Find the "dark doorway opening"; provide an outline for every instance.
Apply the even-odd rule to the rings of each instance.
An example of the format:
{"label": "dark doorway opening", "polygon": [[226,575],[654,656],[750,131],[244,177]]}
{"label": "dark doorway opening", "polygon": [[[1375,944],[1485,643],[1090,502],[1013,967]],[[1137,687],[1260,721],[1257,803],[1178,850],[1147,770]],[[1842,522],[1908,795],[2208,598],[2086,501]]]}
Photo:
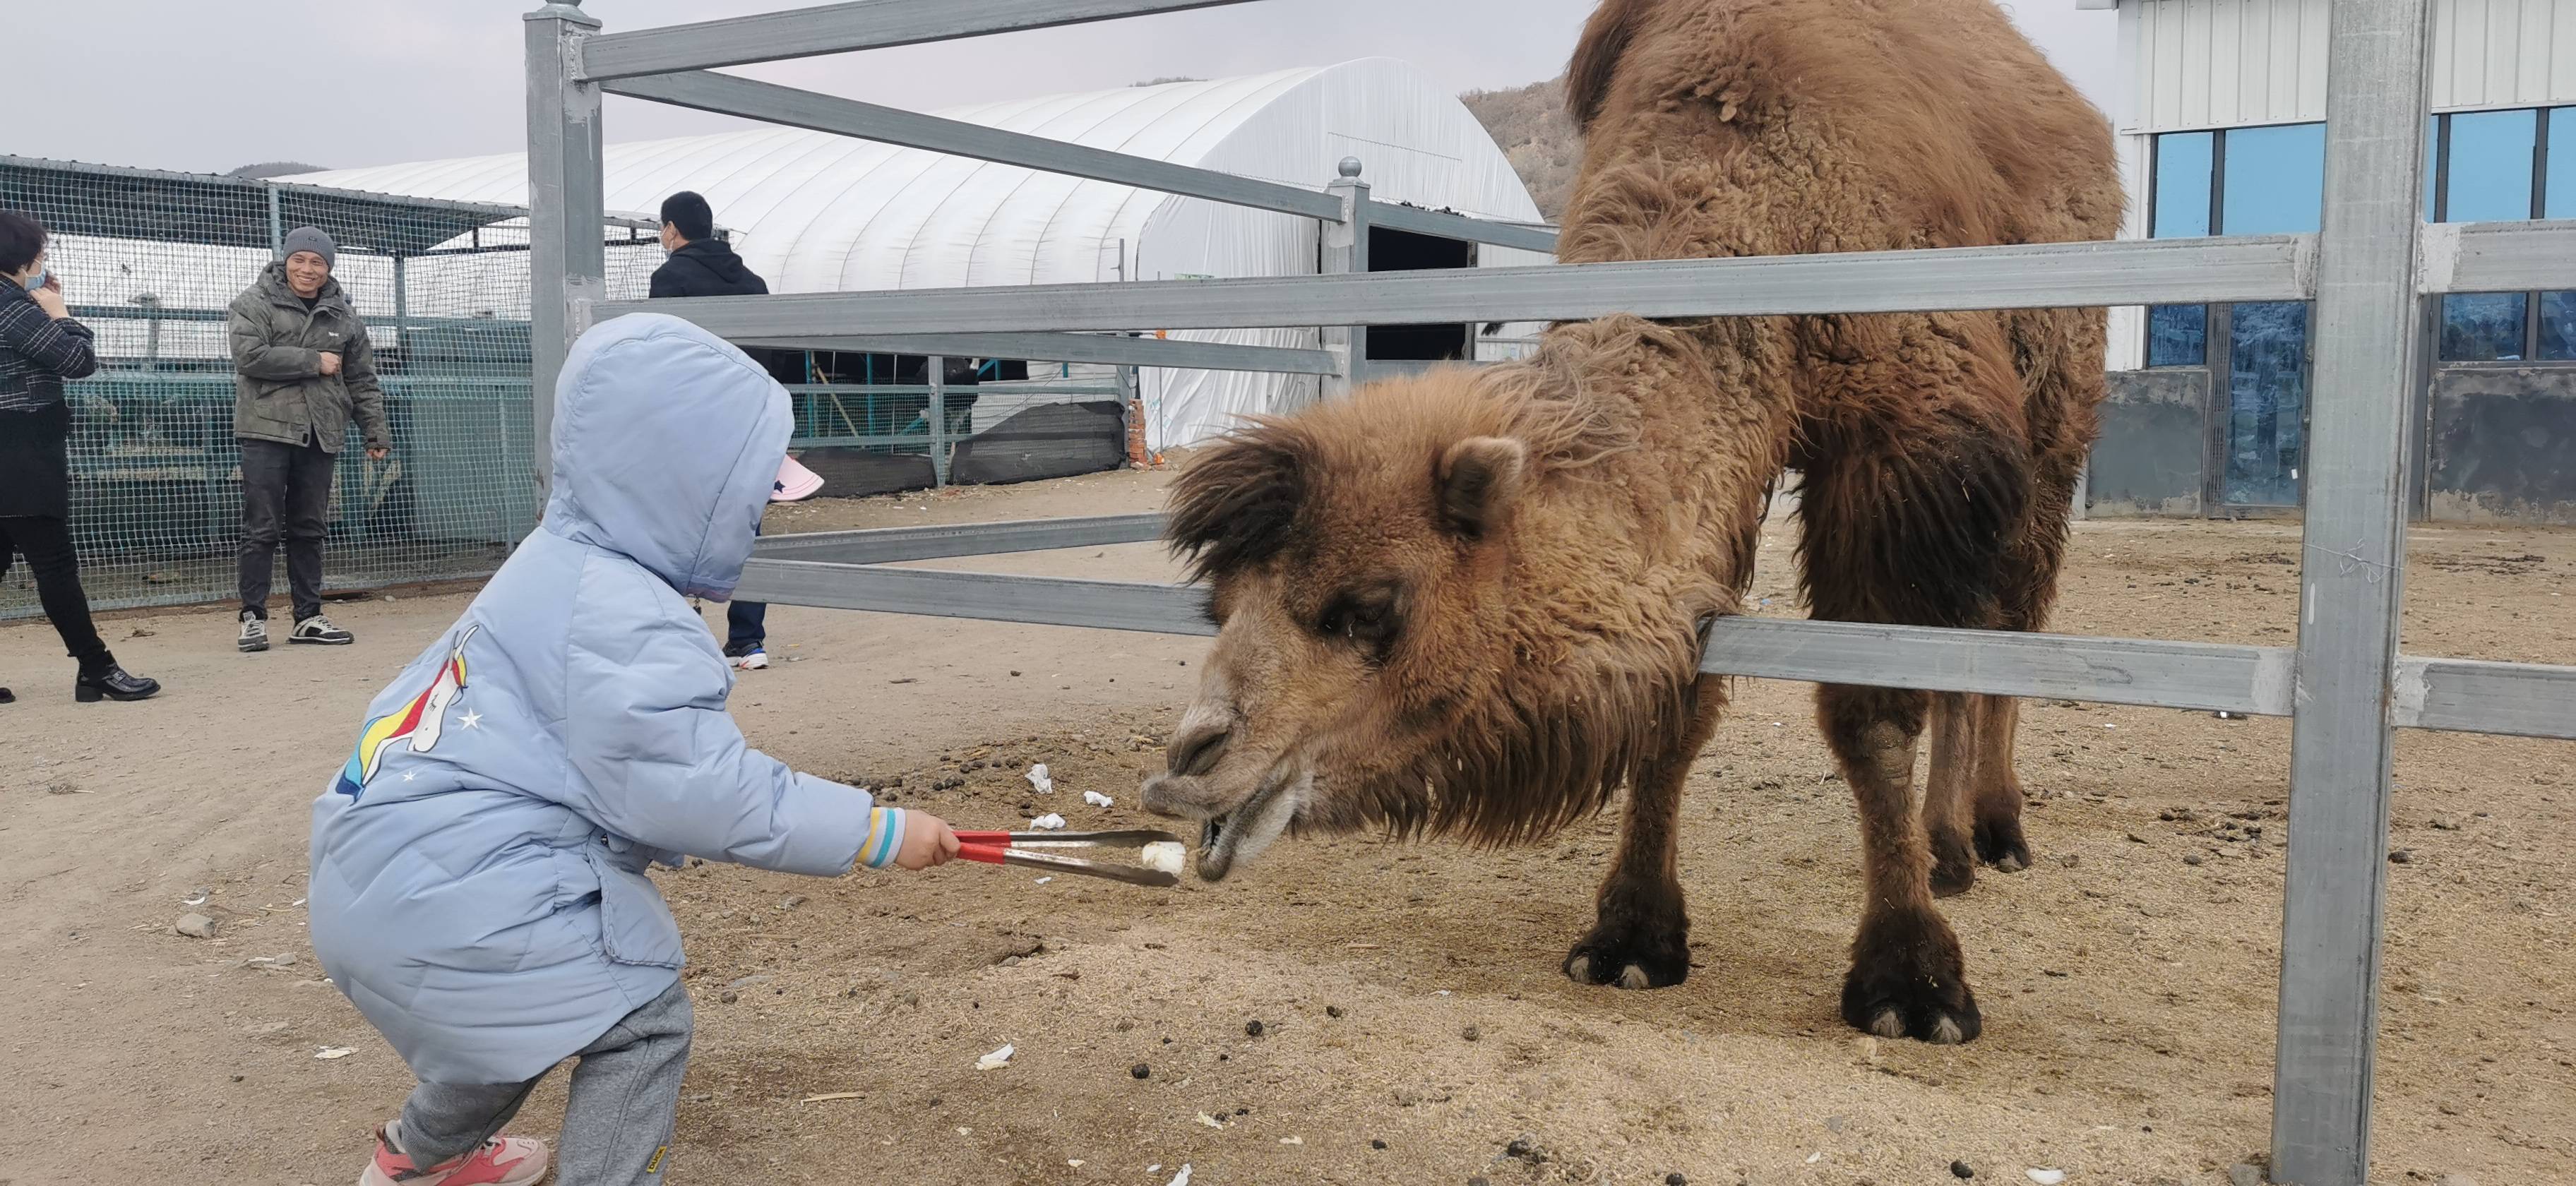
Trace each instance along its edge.
{"label": "dark doorway opening", "polygon": [[[1423,362],[1472,359],[1473,329],[1467,322],[1372,326],[1367,337],[1367,357],[1370,361]],[[1369,271],[1378,272],[1465,268],[1476,266],[1475,244],[1382,227],[1369,228]]]}

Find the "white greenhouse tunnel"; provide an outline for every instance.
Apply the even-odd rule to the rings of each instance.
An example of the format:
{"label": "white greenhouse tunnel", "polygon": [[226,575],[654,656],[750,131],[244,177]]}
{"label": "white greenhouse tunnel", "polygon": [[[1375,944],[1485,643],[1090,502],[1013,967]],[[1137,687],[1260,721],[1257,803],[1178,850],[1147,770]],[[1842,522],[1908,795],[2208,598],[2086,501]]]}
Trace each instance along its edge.
{"label": "white greenhouse tunnel", "polygon": [[[1298,275],[1317,271],[1318,225],[1307,219],[804,130],[769,128],[607,146],[605,199],[610,215],[655,217],[664,196],[684,189],[704,194],[744,260],[779,293]],[[1521,224],[1543,219],[1501,150],[1462,103],[1414,65],[1376,57],[1325,67],[976,105],[937,112],[948,118],[1320,191],[1346,156],[1362,160],[1373,197]],[[1312,377],[1146,369],[1141,377],[1149,440],[1157,449],[1193,443],[1225,429],[1243,415],[1287,407],[1313,393]],[[523,153],[305,174],[280,180],[410,196],[524,206],[528,187]],[[1282,346],[1315,346],[1314,328],[1172,332],[1174,338]],[[1478,266],[1546,264],[1542,254],[1485,246],[1474,250]],[[1516,324],[1493,336],[1509,340],[1535,331]],[[524,268],[524,261],[493,259],[483,266]],[[1491,341],[1479,347],[1489,358],[1509,346]]]}

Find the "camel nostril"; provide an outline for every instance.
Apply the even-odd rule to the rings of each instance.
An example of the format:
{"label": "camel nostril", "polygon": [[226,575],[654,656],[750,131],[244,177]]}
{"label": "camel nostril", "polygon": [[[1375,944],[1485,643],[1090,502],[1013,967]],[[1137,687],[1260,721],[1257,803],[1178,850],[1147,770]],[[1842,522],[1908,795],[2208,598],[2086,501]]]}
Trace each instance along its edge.
{"label": "camel nostril", "polygon": [[1222,727],[1187,731],[1174,738],[1169,750],[1168,769],[1173,774],[1187,776],[1202,776],[1212,770],[1221,757],[1230,739],[1230,730]]}

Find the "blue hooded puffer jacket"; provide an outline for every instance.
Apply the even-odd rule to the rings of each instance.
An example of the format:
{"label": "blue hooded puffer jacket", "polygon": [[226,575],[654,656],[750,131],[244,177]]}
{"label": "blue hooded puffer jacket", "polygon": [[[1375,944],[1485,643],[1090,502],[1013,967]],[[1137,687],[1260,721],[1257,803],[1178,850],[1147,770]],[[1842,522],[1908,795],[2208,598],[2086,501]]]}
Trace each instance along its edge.
{"label": "blue hooded puffer jacket", "polygon": [[738,582],[785,454],[791,420],[787,394],[737,349],[683,321],[644,313],[600,324],[576,342],[559,383],[551,497],[545,517],[458,621],[375,699],[355,754],[312,809],[310,938],[326,971],[425,1082],[503,1084],[533,1078],[675,983],[683,960],[679,928],[644,869],[688,854],[802,874],[839,875],[863,854],[880,865],[900,846],[900,812],[874,810],[868,793],[794,771],[749,747],[725,709],[733,673],[685,596],[727,599]]}

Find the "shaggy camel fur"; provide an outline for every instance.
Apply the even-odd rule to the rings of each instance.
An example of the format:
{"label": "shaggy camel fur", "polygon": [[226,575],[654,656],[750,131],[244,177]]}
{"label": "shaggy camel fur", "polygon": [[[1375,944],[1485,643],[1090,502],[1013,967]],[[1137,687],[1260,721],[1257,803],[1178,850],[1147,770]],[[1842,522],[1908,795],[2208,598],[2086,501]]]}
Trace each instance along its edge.
{"label": "shaggy camel fur", "polygon": [[[1368,828],[1502,843],[1531,839],[1604,808],[1622,782],[1631,789],[1621,850],[1599,894],[1597,922],[1563,964],[1576,980],[1645,989],[1681,982],[1690,966],[1673,831],[1687,766],[1715,727],[1726,689],[1695,663],[1709,620],[1739,610],[1769,490],[1787,466],[1803,473],[1799,562],[1816,618],[2029,631],[2050,609],[2075,476],[2095,434],[2105,332],[2100,310],[1647,321],[1627,316],[1553,327],[1529,361],[1392,382],[1244,430],[1201,458],[1175,487],[1170,538],[1211,585],[1218,640],[1147,806],[1206,821],[1199,872],[1215,879],[1286,831]],[[1948,247],[2111,238],[2123,206],[2106,123],[1987,0],[1609,0],[1592,19],[1570,70],[1570,101],[1587,130],[1587,158],[1560,242],[1565,262]],[[1817,717],[1859,805],[1867,895],[1841,1005],[1852,1026],[1942,1043],[1974,1039],[1981,1025],[1956,938],[1933,899],[1968,888],[1979,858],[2006,872],[2028,866],[2013,759],[2014,703],[2005,698],[1833,686],[1819,689]],[[1913,802],[1915,749],[1928,724],[1933,740],[1920,819]]]}

